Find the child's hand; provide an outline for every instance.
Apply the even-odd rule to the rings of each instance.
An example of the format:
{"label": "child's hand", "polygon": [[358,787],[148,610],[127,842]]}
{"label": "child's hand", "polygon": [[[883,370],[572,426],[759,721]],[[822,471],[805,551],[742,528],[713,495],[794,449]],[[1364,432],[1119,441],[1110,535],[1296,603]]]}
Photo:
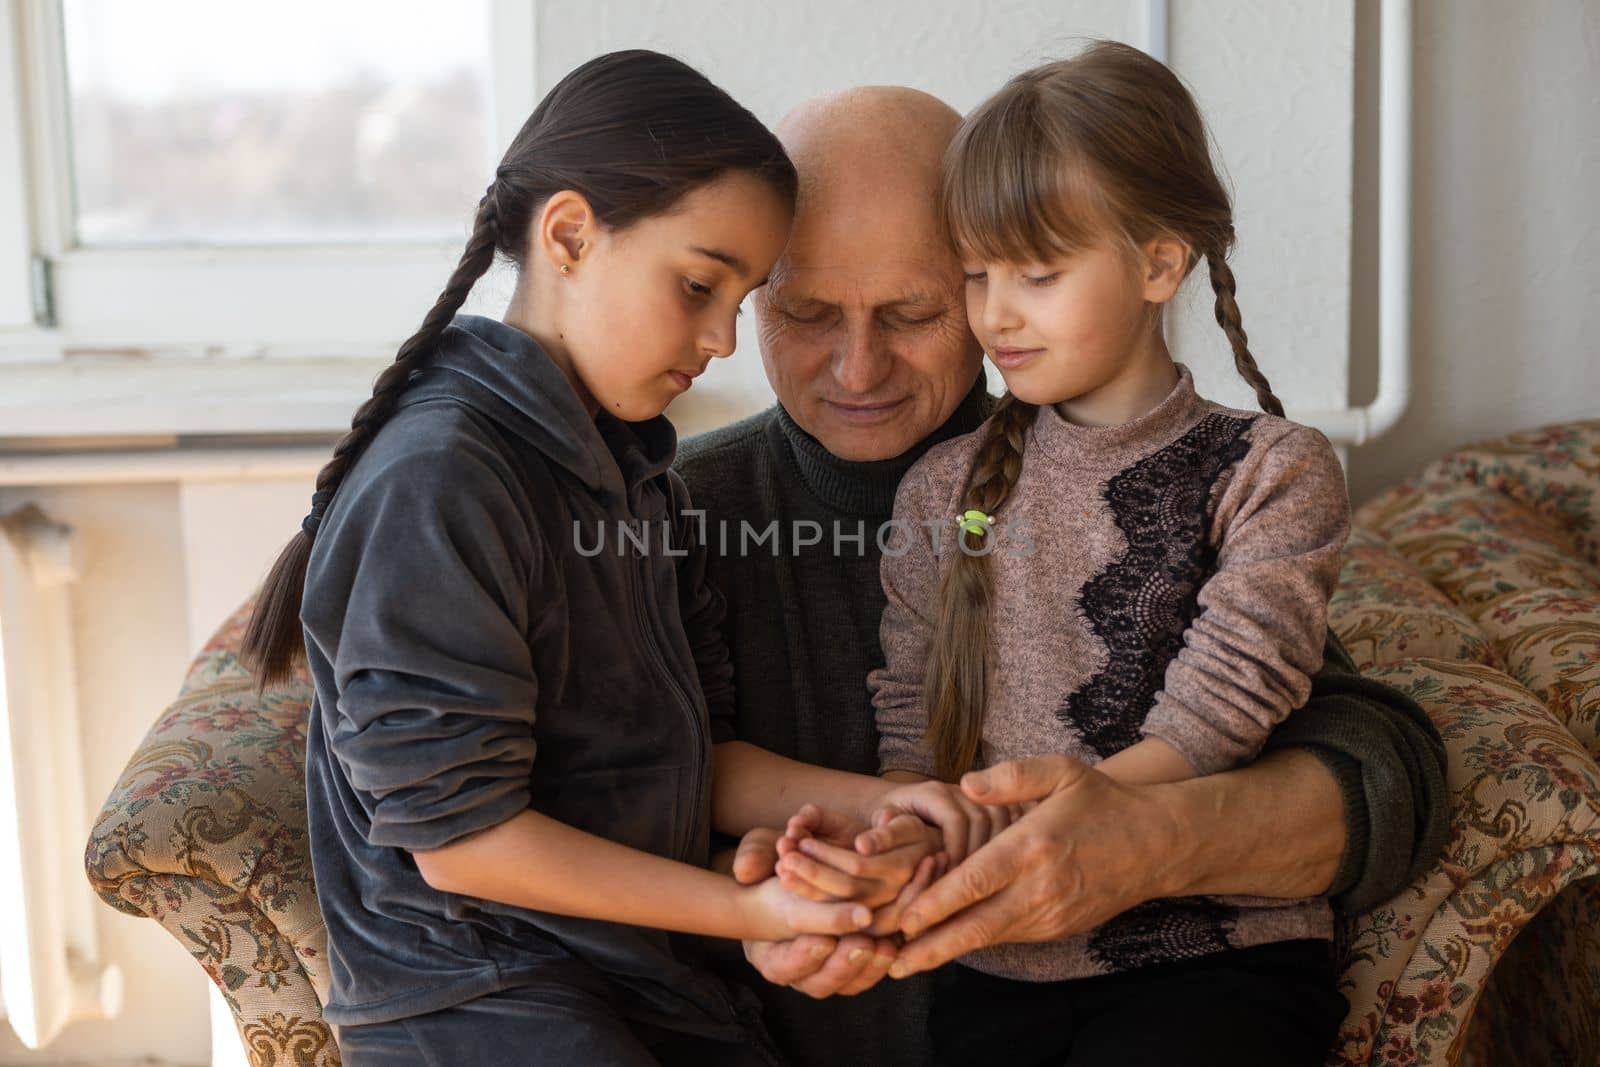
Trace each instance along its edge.
{"label": "child's hand", "polygon": [[855,845],[866,838],[859,825],[846,818],[808,804],[791,819],[779,844],[778,877],[790,891],[813,900],[855,900],[875,909],[894,902],[917,874],[922,861],[939,853],[943,839],[938,829],[929,827],[914,815],[901,815],[887,822],[873,838],[874,846],[866,855]]}
{"label": "child's hand", "polygon": [[926,857],[918,867],[912,879],[902,890],[895,900],[874,911],[873,923],[866,932],[874,936],[885,937],[899,933],[902,916],[906,908],[931,884],[944,876],[952,868],[947,854],[942,852]]}
{"label": "child's hand", "polygon": [[744,940],[783,941],[807,934],[816,934],[837,936],[861,931],[873,923],[874,917],[870,908],[858,902],[827,902],[807,900],[787,890],[779,879],[769,878],[755,885],[742,888],[737,899],[745,929]]}
{"label": "child's hand", "polygon": [[791,854],[800,855],[798,844],[804,837],[813,836],[844,849],[853,848],[855,839],[868,828],[856,817],[845,813],[808,804],[777,834],[776,849],[778,859],[774,872],[790,891],[809,899],[829,901],[854,898],[847,896],[836,896],[814,885],[802,874],[796,874],[796,860],[784,865],[783,858]]}
{"label": "child's hand", "polygon": [[911,814],[941,830],[943,848],[953,865],[959,863],[1008,826],[1021,813],[1011,807],[986,805],[970,800],[957,785],[931,780],[898,786],[883,794],[871,819],[873,828],[857,838],[857,850],[869,855],[895,847],[896,838],[885,830],[902,814]]}

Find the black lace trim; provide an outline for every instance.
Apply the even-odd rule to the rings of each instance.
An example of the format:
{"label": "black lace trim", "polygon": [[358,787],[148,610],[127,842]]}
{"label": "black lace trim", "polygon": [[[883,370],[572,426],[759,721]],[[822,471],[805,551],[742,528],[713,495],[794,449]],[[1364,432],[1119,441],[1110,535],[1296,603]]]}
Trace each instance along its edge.
{"label": "black lace trim", "polygon": [[1230,949],[1239,909],[1209,897],[1196,896],[1153,900],[1137,905],[1097,928],[1090,936],[1088,954],[1109,972],[1120,972],[1151,964],[1190,959]]}
{"label": "black lace trim", "polygon": [[1183,646],[1183,635],[1197,614],[1199,590],[1215,569],[1216,554],[1209,544],[1212,490],[1218,479],[1250,450],[1246,432],[1255,420],[1211,413],[1178,440],[1107,480],[1102,494],[1127,542],[1126,552],[1083,587],[1075,604],[1107,651],[1106,667],[1064,700],[1056,715],[1104,759],[1140,740],[1140,729],[1162,684],[1167,666]]}

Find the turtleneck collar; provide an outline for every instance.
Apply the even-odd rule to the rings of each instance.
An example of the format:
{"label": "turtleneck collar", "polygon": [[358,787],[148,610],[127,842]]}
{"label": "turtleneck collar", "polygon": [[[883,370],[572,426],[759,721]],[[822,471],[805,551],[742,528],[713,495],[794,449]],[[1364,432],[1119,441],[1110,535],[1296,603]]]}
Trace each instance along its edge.
{"label": "turtleneck collar", "polygon": [[1183,363],[1177,363],[1178,381],[1161,402],[1144,414],[1119,424],[1101,427],[1085,426],[1073,423],[1064,418],[1054,405],[1040,405],[1032,431],[1034,440],[1057,460],[1068,461],[1088,450],[1098,454],[1130,448],[1136,451],[1143,451],[1151,441],[1164,440],[1188,428],[1198,417],[1206,402],[1196,394],[1191,372]]}
{"label": "turtleneck collar", "polygon": [[785,448],[803,485],[827,507],[848,514],[874,518],[892,515],[896,489],[905,474],[932,446],[977,429],[992,408],[985,375],[980,371],[976,383],[944,424],[908,451],[890,459],[871,461],[848,461],[831,454],[817,439],[798,426],[780,403],[776,408],[776,420]]}

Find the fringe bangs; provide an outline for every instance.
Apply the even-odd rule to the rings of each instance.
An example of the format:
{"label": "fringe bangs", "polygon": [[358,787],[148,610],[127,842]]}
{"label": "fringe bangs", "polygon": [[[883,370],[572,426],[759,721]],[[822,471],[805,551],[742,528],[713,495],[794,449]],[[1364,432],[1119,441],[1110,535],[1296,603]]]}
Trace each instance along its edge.
{"label": "fringe bangs", "polygon": [[1013,82],[967,117],[947,150],[941,174],[941,214],[946,237],[963,257],[987,262],[1044,263],[1092,246],[1115,230],[1096,184],[1088,180],[1086,162],[1068,146],[1064,131],[1051,129],[1041,110],[1038,87]]}

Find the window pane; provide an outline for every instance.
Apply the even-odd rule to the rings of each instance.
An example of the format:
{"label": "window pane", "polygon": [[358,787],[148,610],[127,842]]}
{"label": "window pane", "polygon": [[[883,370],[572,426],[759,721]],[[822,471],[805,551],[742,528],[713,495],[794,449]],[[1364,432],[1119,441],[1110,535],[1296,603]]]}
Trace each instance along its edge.
{"label": "window pane", "polygon": [[414,0],[277,0],[271,3],[200,0],[65,0],[64,21],[72,126],[78,242],[86,246],[359,243],[460,238],[492,172],[487,1],[447,4]]}

